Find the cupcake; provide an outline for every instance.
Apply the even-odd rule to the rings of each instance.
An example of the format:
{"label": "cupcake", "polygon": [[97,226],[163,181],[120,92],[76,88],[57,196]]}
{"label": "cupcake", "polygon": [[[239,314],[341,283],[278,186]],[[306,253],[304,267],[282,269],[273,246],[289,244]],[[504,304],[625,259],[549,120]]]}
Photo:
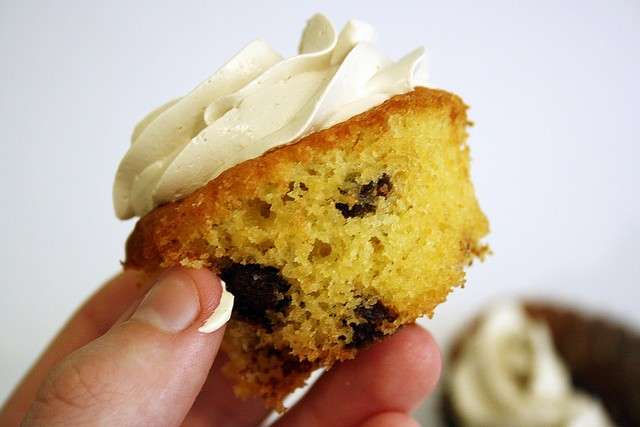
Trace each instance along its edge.
{"label": "cupcake", "polygon": [[430,316],[451,290],[465,282],[465,267],[488,250],[481,240],[488,233],[488,223],[477,202],[470,178],[466,106],[457,95],[426,87],[420,69],[424,53],[419,48],[394,63],[372,46],[373,30],[365,23],[350,20],[338,35],[324,15],[314,15],[305,26],[298,55],[284,60],[263,41],[253,42],[188,95],[157,108],[135,128],[130,149],[121,162],[114,185],[114,205],[120,219],[141,216],[127,242],[125,266],[151,272],[177,265],[208,268],[219,274],[236,300],[222,348],[230,357],[225,369],[239,396],[260,396],[272,408],[282,410],[283,397],[302,385],[313,370],[355,357],[359,350],[425,315]]}
{"label": "cupcake", "polygon": [[455,342],[449,356],[443,402],[443,411],[447,425],[465,427],[475,426],[546,427],[599,427],[640,425],[640,358],[640,336],[615,323],[586,316],[566,308],[546,304],[505,302],[490,307],[469,326]]}

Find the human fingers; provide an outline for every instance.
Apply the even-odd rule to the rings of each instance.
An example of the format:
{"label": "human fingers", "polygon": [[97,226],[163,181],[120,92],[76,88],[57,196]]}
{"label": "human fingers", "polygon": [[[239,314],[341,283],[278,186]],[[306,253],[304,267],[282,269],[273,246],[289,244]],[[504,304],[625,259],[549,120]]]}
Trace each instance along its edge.
{"label": "human fingers", "polygon": [[0,411],[0,425],[18,425],[33,401],[40,385],[52,367],[67,355],[102,335],[111,328],[114,322],[131,306],[133,302],[142,298],[153,281],[146,279],[140,272],[129,270],[118,275],[109,281],[82,305],[67,323],[25,376]]}
{"label": "human fingers", "polygon": [[337,427],[343,426],[348,427],[361,424],[374,415],[385,412],[409,413],[416,406],[433,390],[439,377],[441,366],[441,359],[439,351],[431,335],[424,329],[416,325],[411,325],[360,353],[355,360],[342,363],[334,368],[322,377],[318,381],[302,400],[285,414],[275,425],[281,427],[304,425],[310,427],[331,425]]}
{"label": "human fingers", "polygon": [[223,328],[208,335],[197,331],[203,322],[213,313],[220,301],[222,289],[218,278],[206,270],[172,269],[161,276],[129,319],[111,328],[107,333],[71,354],[55,367],[47,377],[24,421],[25,426],[46,425],[83,425],[107,420],[112,425],[130,425],[141,424],[162,426],[180,424],[191,407],[209,372],[223,336]]}
{"label": "human fingers", "polygon": [[421,427],[418,423],[407,414],[398,412],[387,412],[385,413],[377,414],[373,416],[358,427]]}
{"label": "human fingers", "polygon": [[261,399],[256,397],[244,399],[236,398],[231,381],[223,375],[221,369],[228,360],[226,354],[222,353],[217,357],[206,381],[192,408],[183,423],[183,427],[206,427],[214,425],[218,427],[244,427],[257,426],[270,412]]}

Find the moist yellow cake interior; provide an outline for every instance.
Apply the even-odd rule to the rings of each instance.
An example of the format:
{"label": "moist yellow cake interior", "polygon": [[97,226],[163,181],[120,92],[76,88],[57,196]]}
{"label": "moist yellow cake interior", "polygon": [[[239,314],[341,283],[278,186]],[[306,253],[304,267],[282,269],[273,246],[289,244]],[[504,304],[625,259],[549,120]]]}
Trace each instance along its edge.
{"label": "moist yellow cake interior", "polygon": [[[221,273],[232,264],[272,266],[287,283],[285,309],[267,311],[266,327],[235,317],[228,326],[224,349],[232,356],[228,371],[238,380],[240,395],[260,394],[274,406],[316,366],[331,366],[335,361],[352,357],[368,338],[359,336],[373,331],[376,339],[423,315],[430,315],[454,287],[465,282],[464,268],[486,249],[479,241],[488,231],[488,223],[477,202],[470,178],[465,106],[456,96],[440,91],[418,89],[410,94],[396,97],[382,106],[299,143],[279,149],[246,166],[245,171],[240,170],[221,180],[212,196],[205,193],[186,201],[195,206],[207,197],[220,198],[212,209],[205,206],[188,220],[189,228],[177,226],[177,231],[156,231],[151,223],[141,234],[156,238],[153,257],[159,257],[158,266],[169,266],[178,262],[188,266],[207,266]],[[139,236],[130,249],[138,258],[143,257]],[[148,222],[169,222],[172,212],[161,214]],[[370,321],[376,324],[374,329],[357,327]],[[294,361],[286,370],[282,365],[288,357]]]}

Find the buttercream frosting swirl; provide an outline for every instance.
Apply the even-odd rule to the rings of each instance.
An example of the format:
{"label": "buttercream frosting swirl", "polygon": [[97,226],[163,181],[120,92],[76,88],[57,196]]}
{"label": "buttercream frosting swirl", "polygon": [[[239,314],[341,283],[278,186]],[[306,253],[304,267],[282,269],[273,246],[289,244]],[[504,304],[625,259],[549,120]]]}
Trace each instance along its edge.
{"label": "buttercream frosting swirl", "polygon": [[461,418],[464,426],[481,427],[608,427],[613,425],[597,400],[572,388],[569,372],[555,352],[550,332],[546,324],[528,317],[522,307],[514,303],[500,303],[490,308],[482,319],[473,335],[465,341],[461,352],[452,365],[448,384],[455,413]]}
{"label": "buttercream frosting swirl", "polygon": [[257,157],[273,148],[293,142],[306,135],[331,126],[380,104],[394,95],[405,93],[425,83],[424,68],[418,69],[424,55],[424,48],[418,48],[395,63],[382,54],[371,44],[375,32],[368,24],[354,20],[348,22],[338,35],[324,15],[315,15],[308,21],[303,33],[298,55],[284,59],[262,40],[253,41],[209,78],[184,97],[169,102],[149,114],[134,129],[131,146],[119,166],[114,184],[113,197],[117,216],[122,219],[144,215],[158,205],[182,198],[228,169],[246,160]]}

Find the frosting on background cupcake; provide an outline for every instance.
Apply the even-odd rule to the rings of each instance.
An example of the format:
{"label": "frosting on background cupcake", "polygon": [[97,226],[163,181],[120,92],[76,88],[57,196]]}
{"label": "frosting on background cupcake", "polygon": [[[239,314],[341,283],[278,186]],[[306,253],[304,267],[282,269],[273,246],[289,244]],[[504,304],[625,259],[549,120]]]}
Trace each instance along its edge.
{"label": "frosting on background cupcake", "polygon": [[459,352],[452,361],[447,384],[452,407],[463,426],[522,427],[556,426],[589,427],[613,426],[599,402],[593,398],[573,388],[569,372],[555,351],[550,331],[545,323],[528,317],[523,308],[515,303],[501,303],[491,307],[481,319],[472,334],[465,339]]}

